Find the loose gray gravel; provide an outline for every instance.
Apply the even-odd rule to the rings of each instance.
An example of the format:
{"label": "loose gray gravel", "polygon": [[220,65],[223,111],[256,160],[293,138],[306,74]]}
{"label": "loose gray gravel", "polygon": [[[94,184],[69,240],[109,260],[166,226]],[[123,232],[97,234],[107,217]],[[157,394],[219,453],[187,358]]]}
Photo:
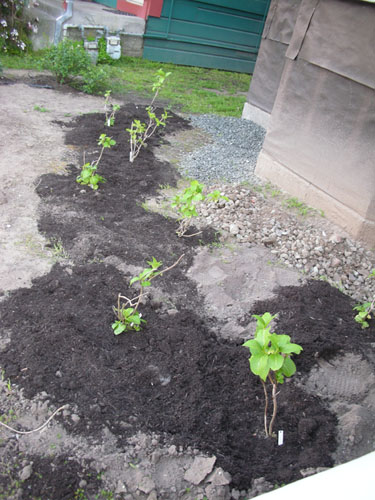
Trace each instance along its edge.
{"label": "loose gray gravel", "polygon": [[254,122],[233,117],[220,117],[216,115],[190,115],[190,119],[193,126],[202,129],[212,137],[212,143],[205,145],[183,158],[180,167],[183,174],[207,184],[218,181],[239,183],[247,181],[257,184],[258,180],[254,174],[254,168],[265,137],[265,130]]}
{"label": "loose gray gravel", "polygon": [[269,248],[276,264],[299,270],[305,277],[326,280],[359,302],[372,299],[375,295],[375,278],[369,277],[370,271],[375,268],[375,252],[367,248],[363,243],[353,240],[339,228],[328,221],[315,210],[306,208],[304,216],[298,208],[288,208],[288,195],[261,181],[254,173],[257,157],[263,143],[265,130],[251,121],[232,117],[220,117],[212,115],[190,116],[193,126],[204,130],[212,138],[212,143],[198,148],[181,159],[180,169],[185,176],[199,180],[206,185],[208,190],[218,189],[230,200],[217,203],[204,204],[199,207],[200,223],[210,224],[222,232],[222,240],[231,237],[239,242],[264,245]]}

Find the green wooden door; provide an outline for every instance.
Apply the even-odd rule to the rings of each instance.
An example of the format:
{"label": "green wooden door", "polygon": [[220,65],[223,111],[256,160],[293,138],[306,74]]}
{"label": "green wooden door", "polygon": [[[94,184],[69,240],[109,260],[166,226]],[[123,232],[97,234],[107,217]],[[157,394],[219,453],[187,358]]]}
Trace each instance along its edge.
{"label": "green wooden door", "polygon": [[211,68],[215,68],[248,73],[253,73],[265,20],[268,11],[270,0],[164,0],[161,18],[148,17],[144,38],[144,50],[143,57],[150,60]]}

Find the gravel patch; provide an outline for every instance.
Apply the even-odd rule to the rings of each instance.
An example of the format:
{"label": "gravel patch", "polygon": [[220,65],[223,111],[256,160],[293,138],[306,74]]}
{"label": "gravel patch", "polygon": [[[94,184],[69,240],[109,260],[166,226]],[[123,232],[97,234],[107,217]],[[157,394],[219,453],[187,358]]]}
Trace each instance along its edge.
{"label": "gravel patch", "polygon": [[257,157],[263,143],[265,130],[251,121],[230,117],[220,117],[212,115],[190,116],[192,126],[205,130],[212,139],[212,143],[201,147],[181,159],[180,169],[185,176],[196,179],[209,186],[209,190],[218,189],[230,200],[199,206],[200,222],[214,226],[222,233],[222,239],[232,238],[241,243],[261,244],[267,246],[273,255],[275,264],[297,269],[306,277],[325,280],[359,301],[372,299],[375,294],[375,279],[368,277],[371,270],[375,268],[375,252],[367,248],[363,243],[353,240],[342,230],[328,221],[316,211],[305,206],[288,208],[288,196],[257,178],[254,173]]}
{"label": "gravel patch", "polygon": [[180,166],[181,172],[185,175],[207,184],[218,181],[239,183],[247,181],[255,184],[259,182],[258,178],[254,175],[254,171],[258,155],[262,147],[265,135],[265,129],[251,121],[233,117],[219,117],[215,115],[190,115],[190,119],[193,126],[202,129],[211,136],[213,142],[193,151],[182,159]]}
{"label": "gravel patch", "polygon": [[375,253],[364,246],[361,242],[352,240],[338,228],[322,217],[314,214],[303,216],[286,207],[280,194],[277,199],[270,198],[265,194],[240,185],[218,184],[212,187],[221,191],[229,200],[199,206],[198,211],[202,222],[216,227],[224,240],[232,238],[241,243],[262,244],[269,248],[274,257],[273,263],[300,271],[305,277],[319,279],[327,281],[358,301],[368,300],[375,295],[375,279],[367,277],[375,265]]}

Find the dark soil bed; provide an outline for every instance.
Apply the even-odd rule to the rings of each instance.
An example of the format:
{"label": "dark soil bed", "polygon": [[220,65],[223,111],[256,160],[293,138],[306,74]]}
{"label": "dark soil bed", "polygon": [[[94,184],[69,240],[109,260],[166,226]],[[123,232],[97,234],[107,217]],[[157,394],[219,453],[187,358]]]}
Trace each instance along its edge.
{"label": "dark soil bed", "polygon": [[[142,204],[146,198],[155,195],[160,185],[175,185],[179,175],[171,165],[157,161],[153,152],[163,139],[161,135],[154,136],[135,162],[130,165],[127,128],[133,118],[144,118],[142,108],[129,104],[117,114],[115,126],[110,129],[104,127],[104,116],[100,114],[82,116],[73,122],[66,135],[66,143],[78,147],[87,162],[98,156],[97,139],[102,132],[117,140],[116,146],[105,152],[98,171],[108,180],[97,192],[76,184],[77,166],[72,166],[67,175],[46,175],[41,178],[37,190],[41,200],[39,228],[50,239],[61,242],[70,259],[55,265],[49,274],[34,281],[32,288],[15,290],[0,306],[3,327],[10,332],[11,340],[1,355],[6,376],[23,388],[26,396],[31,397],[45,390],[57,406],[68,403],[77,405],[80,420],[73,432],[97,436],[104,424],[123,442],[137,431],[154,431],[162,435],[166,443],[192,447],[217,456],[217,464],[231,474],[234,488],[247,489],[254,478],[264,477],[275,485],[301,478],[301,469],[331,466],[336,444],[336,419],[319,398],[306,393],[291,379],[281,387],[276,428],[284,430],[285,444],[278,447],[276,440],[263,438],[263,387],[249,371],[248,352],[239,342],[224,341],[214,334],[215,318],[205,316],[201,298],[194,283],[185,275],[198,247],[214,241],[215,232],[208,227],[198,238],[180,239],[175,235],[176,221],[143,209]],[[296,359],[298,374],[306,374],[320,357],[326,360],[341,352],[366,352],[374,331],[363,332],[353,321],[352,300],[323,282],[311,282],[305,286],[280,289],[277,299],[257,305],[247,313],[280,313],[276,331],[288,334],[305,349]],[[153,256],[168,266],[184,253],[182,263],[152,283],[155,291],[141,308],[147,322],[142,331],[114,336],[111,328],[118,292],[131,296],[136,292],[128,285],[135,265],[140,271]],[[175,115],[168,123],[168,132],[189,126]],[[62,466],[53,472],[54,480],[66,474]],[[353,345],[353,331],[360,340]],[[62,499],[65,481],[60,483]],[[50,475],[46,463],[45,478]]]}

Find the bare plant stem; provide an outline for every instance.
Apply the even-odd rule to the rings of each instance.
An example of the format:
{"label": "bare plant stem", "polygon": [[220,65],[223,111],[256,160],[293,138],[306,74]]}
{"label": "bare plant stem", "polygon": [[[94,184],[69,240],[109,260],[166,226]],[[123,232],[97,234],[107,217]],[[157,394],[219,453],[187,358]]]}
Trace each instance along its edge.
{"label": "bare plant stem", "polygon": [[272,393],[273,411],[271,421],[269,427],[269,431],[268,429],[269,436],[272,436],[273,427],[277,412],[277,391],[276,393],[277,387],[277,383],[275,379],[274,381],[270,374],[268,376],[270,381],[272,385]]}
{"label": "bare plant stem", "polygon": [[185,234],[188,229],[190,224],[191,218],[187,219],[182,220],[177,230],[176,231],[176,235],[177,233],[178,237],[187,237],[185,238],[192,237],[198,235],[202,233],[202,231],[199,231],[195,233],[189,235]]}
{"label": "bare plant stem", "polygon": [[278,396],[277,389],[277,382],[272,378],[270,374],[268,374],[268,378],[272,386],[272,408],[273,408],[271,420],[268,426],[268,418],[267,416],[268,412],[269,400],[266,383],[261,379],[265,397],[264,420],[264,426],[266,437],[272,437],[273,431],[273,426],[276,418],[277,412],[277,394]]}
{"label": "bare plant stem", "polygon": [[265,398],[264,418],[264,427],[266,435],[267,438],[269,436],[268,429],[267,417],[268,409],[268,397],[267,390],[265,382],[261,379],[262,384],[264,392]]}

